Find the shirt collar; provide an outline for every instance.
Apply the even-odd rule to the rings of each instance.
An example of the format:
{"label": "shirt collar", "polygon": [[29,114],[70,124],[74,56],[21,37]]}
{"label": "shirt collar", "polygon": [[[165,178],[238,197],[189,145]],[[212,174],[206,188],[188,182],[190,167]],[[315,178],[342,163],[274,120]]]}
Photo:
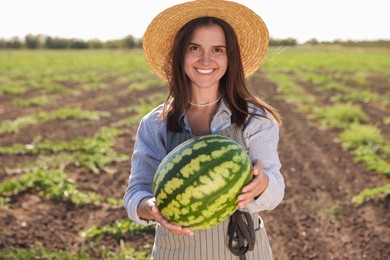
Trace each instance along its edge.
{"label": "shirt collar", "polygon": [[232,114],[232,112],[231,111],[225,102],[224,99],[222,99],[218,108],[216,112],[216,116],[217,115],[224,113],[224,112],[228,114],[229,118]]}
{"label": "shirt collar", "polygon": [[[230,118],[232,114],[231,110],[229,108],[223,98],[221,101],[218,108],[217,109],[214,117],[217,117],[223,115],[223,113],[226,113],[226,116],[223,117],[227,118]],[[179,118],[179,124],[186,132],[189,131],[188,121],[187,120],[186,116],[186,112],[184,109],[180,117]]]}
{"label": "shirt collar", "polygon": [[[224,100],[225,99],[221,99],[221,101],[217,110],[215,114],[216,115],[218,115],[224,113],[224,112],[228,114],[229,118],[232,114],[232,113],[230,109],[228,107]],[[184,118],[186,114],[186,112],[184,109],[180,117],[179,118],[179,123],[181,123]]]}

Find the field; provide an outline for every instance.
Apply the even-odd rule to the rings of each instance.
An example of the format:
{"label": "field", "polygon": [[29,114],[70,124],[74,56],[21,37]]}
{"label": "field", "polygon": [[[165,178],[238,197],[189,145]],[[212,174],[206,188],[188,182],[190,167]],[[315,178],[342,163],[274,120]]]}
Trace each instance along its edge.
{"label": "field", "polygon": [[[0,259],[148,259],[153,242],[154,227],[141,227],[129,221],[121,202],[130,172],[130,160],[139,119],[152,108],[166,99],[167,85],[151,73],[140,51],[4,51],[0,52]],[[263,68],[249,79],[256,93],[278,109],[283,119],[279,147],[282,169],[286,182],[286,198],[276,210],[262,213],[276,259],[386,259],[390,258],[390,102],[390,50],[325,47],[310,48],[301,46],[287,49],[271,49]]]}

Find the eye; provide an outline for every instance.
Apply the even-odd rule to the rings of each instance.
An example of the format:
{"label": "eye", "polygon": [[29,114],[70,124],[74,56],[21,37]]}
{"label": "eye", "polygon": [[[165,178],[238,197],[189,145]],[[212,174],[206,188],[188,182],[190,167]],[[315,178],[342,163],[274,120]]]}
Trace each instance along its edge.
{"label": "eye", "polygon": [[190,45],[189,48],[190,51],[196,52],[200,50],[200,47],[195,45]]}
{"label": "eye", "polygon": [[214,49],[214,53],[221,54],[223,54],[224,53],[226,48],[224,47],[215,47]]}

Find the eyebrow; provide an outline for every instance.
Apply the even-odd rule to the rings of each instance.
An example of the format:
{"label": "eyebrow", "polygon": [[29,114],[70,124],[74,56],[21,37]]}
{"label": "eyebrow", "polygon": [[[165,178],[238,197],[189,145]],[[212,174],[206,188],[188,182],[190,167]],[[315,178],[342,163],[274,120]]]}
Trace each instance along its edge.
{"label": "eyebrow", "polygon": [[[212,47],[216,48],[227,48],[227,46],[225,45],[216,45]],[[193,45],[198,47],[199,46],[200,48],[201,45],[196,43],[190,42],[189,45]]]}

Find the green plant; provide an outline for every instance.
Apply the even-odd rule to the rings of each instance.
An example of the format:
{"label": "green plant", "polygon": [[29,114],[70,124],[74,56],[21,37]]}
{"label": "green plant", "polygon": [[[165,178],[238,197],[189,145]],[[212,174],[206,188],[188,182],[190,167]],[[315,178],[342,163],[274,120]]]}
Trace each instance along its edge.
{"label": "green plant", "polygon": [[11,198],[3,197],[0,196],[0,209],[3,209],[8,208],[8,205],[11,200],[9,199]]}
{"label": "green plant", "polygon": [[37,107],[46,105],[50,103],[50,101],[48,97],[46,96],[36,96],[38,97],[34,97],[26,99],[19,98],[14,100],[13,101],[14,104],[21,107]]}
{"label": "green plant", "polygon": [[305,91],[302,87],[295,83],[295,78],[290,76],[279,73],[270,73],[266,75],[268,79],[276,84],[278,89],[279,94],[279,98],[283,100],[296,106],[299,111],[304,112],[311,111],[315,105],[316,100],[315,96],[310,94]]}
{"label": "green plant", "polygon": [[48,112],[38,112],[34,114],[21,117],[14,120],[7,120],[3,121],[0,125],[0,134],[18,132],[21,128],[25,128],[29,125],[34,124],[46,122],[53,120],[66,120],[71,119],[86,120],[90,120],[95,121],[100,119],[100,117],[105,117],[109,116],[109,112],[91,111],[87,111],[78,109],[66,108],[61,108],[54,111]]}
{"label": "green plant", "polygon": [[123,259],[130,260],[149,260],[151,255],[144,251],[137,251],[132,248],[128,247],[124,244],[123,240],[121,240],[120,243],[120,247],[118,250],[114,251],[105,250],[101,253],[102,259],[107,260],[125,260]]}
{"label": "green plant", "polygon": [[348,127],[352,123],[356,123],[368,121],[368,117],[359,106],[348,103],[337,103],[339,104],[334,104],[330,106],[322,107],[317,108],[311,116],[313,118],[320,121],[321,125],[328,127],[337,127],[344,128]]}
{"label": "green plant", "polygon": [[353,150],[355,157],[354,159],[358,162],[362,162],[366,165],[367,169],[375,171],[381,174],[390,176],[390,163],[386,161],[390,156],[390,146],[386,143],[384,138],[381,134],[379,129],[374,126],[368,125],[353,124],[348,128],[343,131],[339,136],[340,140],[342,141],[342,145],[346,148]]}
{"label": "green plant", "polygon": [[33,248],[9,248],[1,249],[1,259],[12,260],[39,259],[54,260],[58,259],[77,260],[87,260],[91,259],[86,252],[73,252],[66,250],[51,250],[44,248],[41,244],[37,243]]}
{"label": "green plant", "polygon": [[150,255],[144,251],[137,251],[130,247],[126,246],[121,239],[119,248],[115,250],[109,250],[105,248],[99,248],[95,245],[91,250],[94,254],[94,257],[90,256],[86,249],[81,250],[77,251],[65,250],[50,250],[43,247],[41,243],[36,243],[35,247],[29,248],[8,248],[2,249],[0,257],[1,259],[10,260],[30,260],[34,259],[57,260],[63,259],[70,260],[88,260],[95,259],[98,255],[100,259],[109,260],[145,260],[150,259]]}
{"label": "green plant", "polygon": [[352,202],[356,204],[360,204],[371,199],[378,198],[382,198],[390,195],[390,184],[385,184],[385,185],[373,188],[367,188],[363,190],[363,191],[356,195],[352,198]]}
{"label": "green plant", "polygon": [[335,96],[332,97],[332,101],[354,101],[367,103],[370,102],[377,102],[381,101],[380,96],[377,94],[371,91],[367,90],[352,89],[345,93],[339,94]]}
{"label": "green plant", "polygon": [[344,93],[348,91],[348,87],[344,84],[333,81],[329,82],[320,87],[323,89],[327,91],[335,91],[339,92]]}
{"label": "green plant", "polygon": [[[113,162],[121,162],[129,159],[128,155],[122,154],[113,149],[115,138],[123,133],[119,129],[103,127],[92,137],[88,138],[77,137],[70,141],[51,141],[49,140],[41,141],[39,137],[34,140],[31,145],[17,144],[7,147],[0,147],[0,154],[37,154],[41,155],[37,161],[18,169],[17,172],[23,172],[30,171],[34,169],[49,169],[53,167],[61,167],[62,169],[69,164],[73,164],[76,166],[86,167],[96,174],[103,170],[110,173],[114,173],[114,171],[107,166]],[[11,169],[7,169],[8,173],[16,170]]]}
{"label": "green plant", "polygon": [[4,85],[0,83],[0,95],[7,94],[20,94],[26,91],[26,88],[22,87],[23,86],[18,86]]}
{"label": "green plant", "polygon": [[154,230],[154,226],[143,226],[136,224],[129,219],[124,220],[119,220],[115,221],[112,225],[105,225],[99,228],[95,225],[81,232],[80,231],[80,236],[88,240],[98,237],[107,235],[114,236],[117,240],[125,237],[130,237],[134,235],[140,234],[142,232],[151,232]]}
{"label": "green plant", "polygon": [[370,125],[352,124],[340,134],[339,138],[340,138],[342,142],[344,147],[352,149],[355,149],[361,146],[367,146],[379,144],[383,143],[384,139],[380,132],[380,131],[377,127]]}
{"label": "green plant", "polygon": [[0,184],[0,195],[7,196],[18,194],[29,189],[37,189],[45,198],[60,201],[69,201],[75,204],[84,204],[103,200],[100,195],[90,192],[83,192],[77,189],[76,185],[72,179],[68,178],[66,174],[60,170],[51,169],[49,170],[38,170],[35,172],[28,173],[18,178],[5,181]]}
{"label": "green plant", "polygon": [[121,114],[122,113],[127,113],[131,112],[136,114],[121,120],[113,124],[114,127],[120,127],[125,126],[130,127],[135,125],[139,123],[143,116],[145,115],[159,104],[163,102],[164,100],[165,94],[160,93],[149,96],[147,99],[141,100],[142,104],[128,107],[120,109]]}
{"label": "green plant", "polygon": [[390,163],[385,159],[389,159],[390,157],[388,153],[386,155],[383,151],[386,146],[380,145],[364,145],[360,146],[353,151],[355,158],[354,158],[357,162],[361,162],[365,164],[367,169],[372,170],[378,173],[390,176]]}

